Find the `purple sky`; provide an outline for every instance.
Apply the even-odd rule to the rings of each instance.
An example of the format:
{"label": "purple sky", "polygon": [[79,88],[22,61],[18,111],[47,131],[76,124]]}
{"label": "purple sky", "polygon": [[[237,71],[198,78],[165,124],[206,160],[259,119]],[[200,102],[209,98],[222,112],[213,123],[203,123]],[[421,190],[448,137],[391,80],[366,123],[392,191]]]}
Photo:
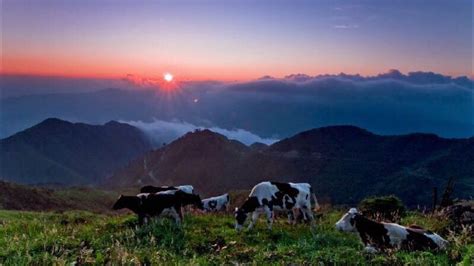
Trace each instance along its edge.
{"label": "purple sky", "polygon": [[421,70],[437,72],[455,76],[465,75],[472,78],[472,10],[472,0],[436,1],[382,1],[203,1],[50,1],[3,0],[2,5],[2,72],[13,74],[54,75],[92,77],[122,77],[128,74],[149,77],[161,76],[164,72],[172,72],[178,80],[195,79],[249,80],[265,75],[281,77],[293,73],[319,74],[344,72],[371,75],[383,72],[389,69],[398,69],[404,72]]}

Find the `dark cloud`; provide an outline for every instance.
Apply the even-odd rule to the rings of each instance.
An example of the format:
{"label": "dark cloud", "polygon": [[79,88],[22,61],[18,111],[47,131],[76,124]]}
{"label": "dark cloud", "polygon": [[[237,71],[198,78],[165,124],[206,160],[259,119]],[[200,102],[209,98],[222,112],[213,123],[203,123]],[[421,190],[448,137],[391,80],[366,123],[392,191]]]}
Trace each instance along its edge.
{"label": "dark cloud", "polygon": [[285,76],[284,79],[290,81],[301,82],[308,81],[314,78],[308,75],[299,73],[297,74],[293,74]]}

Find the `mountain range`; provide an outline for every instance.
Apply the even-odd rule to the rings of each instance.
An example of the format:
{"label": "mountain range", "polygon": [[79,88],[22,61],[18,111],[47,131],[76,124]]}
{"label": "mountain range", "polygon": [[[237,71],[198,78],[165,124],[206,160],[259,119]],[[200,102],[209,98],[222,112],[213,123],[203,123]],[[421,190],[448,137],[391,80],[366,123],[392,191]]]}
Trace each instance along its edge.
{"label": "mountain range", "polygon": [[355,203],[366,196],[394,194],[400,197],[409,205],[430,204],[433,186],[443,190],[449,177],[456,177],[455,197],[469,197],[474,195],[474,138],[466,139],[444,139],[432,134],[414,134],[395,136],[381,136],[353,126],[331,126],[306,131],[268,146],[262,144],[247,146],[208,130],[202,130],[189,133],[166,146],[147,153],[104,181],[108,186],[123,187],[136,187],[148,184],[162,185],[181,184],[193,184],[197,190],[206,195],[220,194],[232,189],[249,189],[258,182],[264,180],[273,180],[299,182],[310,182],[319,198],[334,203]]}
{"label": "mountain range", "polygon": [[146,151],[152,149],[152,145],[143,132],[130,125],[112,121],[102,125],[91,125],[80,123],[73,123],[54,118],[50,118],[32,127],[4,139],[0,140],[0,177],[5,180],[25,184],[55,184],[62,185],[93,184],[99,182],[103,176],[109,175],[117,168],[125,164],[132,159],[142,154]]}
{"label": "mountain range", "polygon": [[455,197],[467,198],[474,196],[474,138],[460,139],[441,138],[433,134],[416,133],[405,135],[382,136],[354,126],[330,126],[305,131],[270,145],[258,143],[248,146],[207,129],[191,132],[156,150],[145,134],[137,128],[127,124],[112,121],[102,125],[90,125],[51,118],[10,137],[0,140],[0,176],[6,181],[25,184],[96,185],[102,188],[131,191],[143,185],[169,185],[192,184],[202,196],[214,195],[233,190],[249,189],[259,181],[267,180],[299,182],[307,182],[312,185],[317,196],[323,201],[338,204],[352,204],[367,196],[393,194],[399,196],[408,205],[430,205],[432,189],[436,186],[441,192],[450,177],[455,177]]}

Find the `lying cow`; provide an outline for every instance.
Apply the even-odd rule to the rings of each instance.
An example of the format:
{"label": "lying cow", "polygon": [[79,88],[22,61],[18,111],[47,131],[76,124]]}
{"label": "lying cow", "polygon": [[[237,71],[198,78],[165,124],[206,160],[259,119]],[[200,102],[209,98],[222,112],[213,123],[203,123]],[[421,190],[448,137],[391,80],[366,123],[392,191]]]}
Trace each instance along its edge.
{"label": "lying cow", "polygon": [[216,211],[227,210],[228,207],[230,203],[230,199],[228,194],[227,193],[222,195],[214,197],[209,198],[202,200],[203,208],[206,211]]}
{"label": "lying cow", "polygon": [[356,208],[351,208],[335,225],[338,230],[346,232],[354,232],[358,234],[366,248],[364,249],[369,252],[375,252],[390,248],[395,248],[409,250],[415,250],[438,249],[442,250],[446,248],[448,242],[437,234],[423,229],[417,226],[410,227],[406,227],[393,223],[381,223],[368,219],[358,212]]}
{"label": "lying cow", "polygon": [[248,198],[240,208],[236,208],[235,212],[236,224],[235,226],[238,231],[241,230],[250,212],[252,215],[251,222],[247,228],[252,229],[259,215],[262,211],[266,214],[268,226],[269,230],[272,227],[274,215],[274,210],[282,210],[291,213],[294,218],[294,212],[299,210],[313,223],[314,217],[311,208],[310,196],[311,192],[311,186],[306,183],[290,183],[270,182],[262,182],[254,186]]}
{"label": "lying cow", "polygon": [[155,187],[157,186],[147,185],[149,186],[145,186],[140,189],[140,193],[155,193],[159,192],[176,190],[180,190],[189,194],[194,194],[194,189],[192,185],[171,186],[161,186]]}
{"label": "lying cow", "polygon": [[129,209],[138,215],[140,225],[147,222],[148,218],[158,216],[163,213],[169,213],[175,220],[177,224],[180,224],[183,218],[181,210],[181,207],[191,204],[201,209],[202,209],[202,205],[200,197],[198,195],[190,194],[178,190],[173,194],[151,193],[141,193],[136,196],[127,196],[121,195],[113,207],[114,210],[126,208]]}

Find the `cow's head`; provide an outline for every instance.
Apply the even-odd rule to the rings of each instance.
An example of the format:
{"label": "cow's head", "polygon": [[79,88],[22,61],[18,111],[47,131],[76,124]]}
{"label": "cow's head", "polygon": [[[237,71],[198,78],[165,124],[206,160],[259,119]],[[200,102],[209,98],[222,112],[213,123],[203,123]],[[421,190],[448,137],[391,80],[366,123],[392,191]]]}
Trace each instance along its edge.
{"label": "cow's head", "polygon": [[198,208],[202,210],[203,209],[203,205],[200,196],[196,194],[190,194],[180,190],[179,190],[174,194],[177,195],[181,200],[181,202],[183,206],[189,205],[193,205]]}
{"label": "cow's head", "polygon": [[134,196],[128,196],[120,195],[120,196],[113,206],[113,209],[116,210],[126,208],[133,210],[135,210],[138,206],[140,204],[140,200],[138,197]]}
{"label": "cow's head", "polygon": [[235,229],[239,232],[242,228],[248,216],[248,213],[242,208],[240,208],[236,207],[234,212],[235,220],[236,218]]}
{"label": "cow's head", "polygon": [[194,198],[192,199],[193,203],[194,206],[201,210],[204,210],[204,206],[201,199],[199,195],[195,194],[191,194],[194,195]]}
{"label": "cow's head", "polygon": [[336,229],[340,231],[349,232],[354,232],[356,231],[355,224],[355,216],[360,214],[356,208],[351,208],[347,213],[343,215],[341,219],[335,224]]}

